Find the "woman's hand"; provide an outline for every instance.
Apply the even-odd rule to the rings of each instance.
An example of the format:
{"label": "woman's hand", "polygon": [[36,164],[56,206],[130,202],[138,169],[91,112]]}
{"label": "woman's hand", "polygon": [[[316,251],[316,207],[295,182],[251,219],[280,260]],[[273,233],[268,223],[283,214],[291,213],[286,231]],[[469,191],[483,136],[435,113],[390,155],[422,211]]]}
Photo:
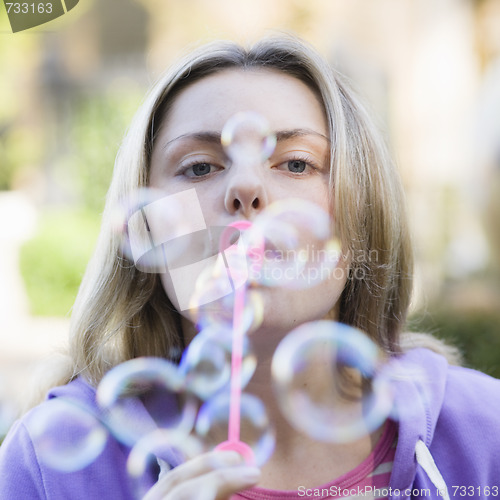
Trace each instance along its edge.
{"label": "woman's hand", "polygon": [[239,491],[252,487],[257,483],[260,477],[260,470],[255,467],[245,465],[242,458],[238,453],[231,451],[216,451],[201,455],[160,476],[159,480],[149,491],[143,500],[228,500],[231,496]]}

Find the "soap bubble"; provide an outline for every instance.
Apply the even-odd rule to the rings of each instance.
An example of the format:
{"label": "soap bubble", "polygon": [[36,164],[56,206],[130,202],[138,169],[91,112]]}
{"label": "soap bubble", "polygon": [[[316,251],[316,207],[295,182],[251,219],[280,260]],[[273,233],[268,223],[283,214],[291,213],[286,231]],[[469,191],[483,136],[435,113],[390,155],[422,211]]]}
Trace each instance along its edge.
{"label": "soap bubble", "polygon": [[276,144],[276,137],[271,131],[267,120],[262,116],[255,112],[248,111],[237,113],[230,118],[223,127],[221,135],[221,142],[227,154],[234,163],[250,164],[261,163],[268,159],[274,151]]}
{"label": "soap bubble", "polygon": [[[170,275],[174,281],[174,286],[177,298],[181,306],[181,310],[191,309],[195,311],[201,307],[206,306],[210,308],[211,304],[226,296],[231,294],[237,289],[245,285],[248,275],[245,254],[240,248],[242,244],[239,230],[232,227],[217,227],[210,227],[210,242],[205,245],[205,255],[192,260],[191,266],[185,265],[176,269],[170,269]],[[189,254],[194,255],[191,248]]]}
{"label": "soap bubble", "polygon": [[341,249],[339,241],[332,236],[331,220],[327,213],[315,203],[300,199],[288,199],[275,202],[269,206],[257,216],[252,227],[249,231],[249,245],[264,238],[264,242],[257,244],[263,246],[263,258],[260,266],[250,277],[251,281],[270,286],[277,286],[296,289],[311,287],[334,276],[337,265],[341,256]]}
{"label": "soap bubble", "polygon": [[[224,265],[218,268],[206,269],[199,276],[197,280],[195,290],[190,300],[190,316],[200,329],[214,324],[218,324],[229,327],[234,326],[234,312],[236,291],[242,292],[241,288],[247,286],[249,272],[258,265],[255,261],[256,249],[248,246],[246,239],[247,230],[252,226],[249,221],[238,221],[226,227],[221,233],[219,247]],[[240,330],[247,332],[259,326],[262,322],[264,309],[261,295],[254,290],[244,289],[244,305],[240,319]]]}
{"label": "soap bubble", "polygon": [[[190,300],[190,315],[193,321],[201,328],[215,323],[233,326],[234,303],[236,291],[248,284],[249,263],[248,250],[245,240],[245,229],[251,224],[246,221],[240,221],[232,225],[228,226],[221,232],[219,244],[221,258],[219,267],[206,268],[198,277],[195,289]],[[264,309],[260,295],[251,291],[245,290],[245,304],[243,310],[241,328],[246,331],[259,326],[262,321]]]}
{"label": "soap bubble", "polygon": [[386,377],[378,377],[378,369],[381,361],[376,345],[358,330],[342,324],[329,321],[317,321],[302,325],[291,332],[279,343],[272,360],[272,375],[276,394],[283,414],[293,426],[316,440],[340,443],[353,441],[379,428],[390,414],[392,408],[393,394]]}
{"label": "soap bubble", "polygon": [[132,448],[127,461],[127,471],[132,483],[132,488],[137,499],[142,499],[147,492],[158,480],[161,476],[172,468],[202,453],[203,449],[201,442],[192,435],[186,435],[167,429],[158,429],[142,437]]}
{"label": "soap bubble", "polygon": [[54,469],[65,472],[71,472],[81,470],[93,462],[102,452],[107,442],[108,432],[97,417],[89,410],[85,409],[76,402],[62,398],[54,398],[45,402],[37,411],[36,418],[30,419],[28,424],[30,433],[37,456],[41,462]]}
{"label": "soap bubble", "polygon": [[124,257],[135,265],[138,270],[148,273],[166,272],[169,267],[175,267],[177,260],[182,257],[191,244],[192,234],[207,229],[195,189],[191,189],[173,194],[167,194],[163,191],[151,188],[139,188],[122,205],[115,208],[114,229],[115,233],[120,240],[121,251]]}
{"label": "soap bubble", "polygon": [[[252,224],[248,221],[239,221],[224,228],[220,235],[219,246],[221,258],[219,266],[205,269],[197,278],[195,290],[190,300],[190,315],[194,322],[201,328],[214,324],[233,325],[234,305],[236,291],[240,290],[248,284],[248,275],[254,265],[253,248],[249,248],[246,241],[246,231]],[[260,325],[263,318],[263,303],[260,295],[254,291],[244,290],[245,301],[241,319],[242,323],[241,330],[247,331]]]}
{"label": "soap bubble", "polygon": [[[242,393],[240,403],[240,440],[251,448],[256,465],[261,466],[268,460],[274,451],[275,441],[275,434],[267,415],[264,405],[261,400],[254,396],[246,393]],[[209,449],[217,447],[220,443],[224,444],[228,437],[230,406],[230,395],[226,392],[222,392],[202,405],[197,418],[195,428],[197,433]]]}
{"label": "soap bubble", "polygon": [[192,396],[186,395],[180,396],[184,383],[176,365],[166,360],[159,358],[137,358],[118,365],[107,373],[97,388],[97,400],[107,417],[106,421],[116,438],[128,445],[133,445],[137,440],[158,428],[175,429],[181,433],[187,434],[192,430],[197,409],[197,404]]}
{"label": "soap bubble", "polygon": [[[179,372],[185,376],[186,389],[196,394],[202,399],[206,399],[228,386],[231,374],[231,362],[233,331],[225,325],[214,324],[205,328],[192,340],[184,354],[179,367]],[[255,371],[257,360],[252,350],[248,339],[245,335],[243,339],[243,346],[241,372],[241,387],[245,387]]]}
{"label": "soap bubble", "polygon": [[212,304],[242,288],[248,280],[248,270],[247,259],[243,239],[239,230],[232,226],[209,226],[206,231],[200,231],[190,236],[191,239],[189,249],[183,256],[177,259],[176,265],[169,267],[169,271],[180,310],[196,310],[206,306],[210,309]]}

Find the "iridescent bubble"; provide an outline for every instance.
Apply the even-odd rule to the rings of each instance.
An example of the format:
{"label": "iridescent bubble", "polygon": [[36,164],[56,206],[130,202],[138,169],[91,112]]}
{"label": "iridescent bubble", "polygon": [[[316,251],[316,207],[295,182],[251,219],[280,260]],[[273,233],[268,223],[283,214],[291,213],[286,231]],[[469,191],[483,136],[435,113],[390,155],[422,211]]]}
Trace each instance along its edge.
{"label": "iridescent bubble", "polygon": [[246,164],[261,163],[269,158],[275,149],[276,143],[276,137],[272,132],[266,119],[256,112],[249,111],[235,114],[227,121],[222,130],[221,137],[221,142],[228,156],[235,162]]}
{"label": "iridescent bubble", "polygon": [[61,398],[53,398],[44,403],[37,411],[36,418],[31,419],[28,424],[30,433],[37,456],[41,462],[54,469],[65,472],[71,472],[80,470],[92,463],[102,452],[107,442],[108,432],[97,417],[88,410],[82,407],[76,402]]}
{"label": "iridescent bubble", "polygon": [[[269,421],[264,405],[261,400],[254,396],[246,393],[242,393],[240,403],[240,435],[239,440],[248,445],[253,452],[256,466],[264,465],[273,453],[275,444],[275,432]],[[230,409],[230,397],[228,392],[222,392],[203,404],[198,415],[195,428],[197,433],[205,444],[207,448],[211,449],[222,443],[226,442],[228,438],[229,415]]]}
{"label": "iridescent bubble", "polygon": [[332,236],[332,227],[331,220],[327,213],[314,203],[306,200],[298,199],[288,199],[278,201],[270,205],[262,212],[256,218],[248,236],[250,242],[264,238],[262,264],[250,277],[251,281],[270,286],[278,286],[297,289],[311,287],[334,276],[341,254],[341,247],[339,241]]}
{"label": "iridescent bubble", "polygon": [[132,449],[127,460],[127,469],[136,498],[142,499],[149,489],[157,482],[159,477],[166,473],[174,467],[202,453],[203,449],[201,442],[192,435],[187,435],[167,429],[157,429],[139,440]]}
{"label": "iridescent bubble", "polygon": [[[238,221],[228,226],[219,228],[218,249],[218,254],[214,265],[205,265],[203,269],[198,269],[194,290],[189,299],[189,313],[192,319],[201,329],[214,323],[232,325],[235,294],[247,285],[249,273],[258,268],[259,250],[254,247],[249,247],[246,240],[247,229],[252,225],[249,221]],[[247,331],[258,326],[262,320],[263,312],[263,306],[260,296],[253,292],[249,293],[245,290],[246,299],[242,319],[242,329]],[[186,278],[184,274],[181,281],[186,282]]]}
{"label": "iridescent bubble", "polygon": [[97,388],[97,401],[101,408],[105,411],[106,421],[116,438],[128,445],[132,445],[144,436],[158,428],[167,429],[175,429],[180,433],[189,434],[194,424],[197,408],[197,404],[193,396],[180,394],[184,386],[183,378],[178,372],[177,366],[166,360],[159,358],[137,358],[118,365],[107,373]]}
{"label": "iridescent bubble", "polygon": [[168,268],[175,267],[177,259],[181,257],[190,246],[192,234],[207,229],[195,189],[191,189],[173,194],[167,194],[163,191],[150,188],[142,188],[137,190],[120,206],[116,207],[114,221],[114,230],[121,243],[121,250],[124,257],[135,265],[138,270],[148,273],[166,272]]}
{"label": "iridescent bubble", "polygon": [[344,443],[355,440],[379,428],[391,413],[393,401],[393,393],[386,377],[379,377],[378,372],[381,361],[377,346],[361,332],[349,326],[329,321],[319,321],[304,324],[289,333],[278,346],[272,359],[272,375],[276,394],[283,414],[294,427],[317,440],[329,442]]}
{"label": "iridescent bubble", "polygon": [[[235,292],[248,284],[248,277],[252,264],[252,258],[248,256],[249,248],[246,242],[246,234],[243,229],[244,220],[236,226],[228,226],[221,232],[219,244],[220,252],[219,266],[205,269],[198,277],[194,292],[191,297],[189,309],[192,320],[201,328],[214,324],[233,325],[233,319]],[[258,326],[262,320],[263,314],[263,305],[260,295],[251,291],[245,291],[245,304],[242,316],[242,325],[243,331],[247,331]]]}
{"label": "iridescent bubble", "polygon": [[[231,375],[231,363],[233,332],[229,327],[221,324],[213,324],[203,329],[191,342],[185,352],[179,366],[179,371],[185,378],[186,389],[194,393],[203,400],[212,396],[217,392],[228,387]],[[249,339],[245,336],[243,340],[241,375],[241,387],[244,388],[254,373],[257,363],[256,355],[252,352]]]}

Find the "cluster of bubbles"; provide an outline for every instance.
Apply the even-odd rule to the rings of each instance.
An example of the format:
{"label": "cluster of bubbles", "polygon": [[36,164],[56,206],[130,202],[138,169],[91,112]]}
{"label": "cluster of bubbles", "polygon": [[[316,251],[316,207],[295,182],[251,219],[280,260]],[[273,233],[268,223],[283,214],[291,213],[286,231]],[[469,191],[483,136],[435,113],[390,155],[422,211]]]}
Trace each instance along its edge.
{"label": "cluster of bubbles", "polygon": [[[97,388],[98,413],[73,401],[58,399],[48,401],[46,414],[33,433],[43,461],[59,470],[80,470],[97,459],[106,445],[109,434],[131,448],[128,470],[138,496],[142,496],[159,477],[148,473],[152,467],[164,471],[206,450],[212,449],[227,439],[230,415],[233,350],[237,290],[244,291],[237,328],[242,332],[240,391],[244,390],[258,365],[252,346],[252,332],[263,320],[265,308],[258,288],[275,287],[298,289],[312,287],[331,277],[341,257],[340,243],[333,237],[330,217],[314,204],[304,200],[285,200],[266,207],[252,222],[240,221],[227,227],[208,226],[194,188],[171,196],[148,188],[136,192],[121,211],[116,226],[124,262],[131,262],[142,273],[170,273],[180,309],[190,315],[199,330],[178,363],[156,358],[139,358],[121,364],[109,371]],[[301,325],[283,338],[272,358],[272,378],[278,404],[291,425],[315,440],[338,443],[353,441],[379,428],[388,417],[398,418],[393,402],[396,382],[422,376],[414,370],[384,359],[376,345],[361,332],[351,327],[330,321],[317,321]],[[264,163],[273,154],[276,138],[263,118],[253,113],[242,113],[232,118],[222,130],[221,141],[232,162]],[[239,399],[240,440],[251,450],[251,459],[258,465],[264,464],[274,452],[275,434],[262,400],[244,391]],[[61,436],[62,421],[71,421],[71,436]]]}

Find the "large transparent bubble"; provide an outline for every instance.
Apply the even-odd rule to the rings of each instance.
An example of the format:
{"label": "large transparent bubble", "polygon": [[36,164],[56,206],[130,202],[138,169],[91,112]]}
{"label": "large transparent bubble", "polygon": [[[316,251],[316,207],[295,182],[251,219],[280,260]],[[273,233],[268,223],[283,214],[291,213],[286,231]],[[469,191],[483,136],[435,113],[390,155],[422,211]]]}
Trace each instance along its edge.
{"label": "large transparent bubble", "polygon": [[109,371],[102,380],[97,389],[97,400],[100,406],[104,410],[107,422],[116,437],[125,444],[132,445],[144,436],[157,429],[175,429],[178,433],[187,435],[192,430],[198,405],[194,397],[182,392],[184,388],[184,381],[178,371],[178,367],[166,360],[158,358],[137,358],[121,364]]}
{"label": "large transparent bubble", "polygon": [[278,346],[272,360],[272,374],[275,391],[282,413],[295,428],[317,440],[329,442],[344,443],[358,439],[380,427],[391,413],[393,402],[393,393],[386,377],[379,377],[378,372],[382,361],[377,348],[374,343],[358,330],[339,323],[328,321],[317,321],[302,325],[288,334]]}
{"label": "large transparent bubble", "polygon": [[83,407],[77,402],[62,398],[54,398],[45,402],[37,411],[36,418],[29,421],[29,430],[38,459],[46,465],[54,469],[65,472],[71,472],[80,470],[91,464],[102,452],[107,442],[108,432],[99,419],[89,410]]}

